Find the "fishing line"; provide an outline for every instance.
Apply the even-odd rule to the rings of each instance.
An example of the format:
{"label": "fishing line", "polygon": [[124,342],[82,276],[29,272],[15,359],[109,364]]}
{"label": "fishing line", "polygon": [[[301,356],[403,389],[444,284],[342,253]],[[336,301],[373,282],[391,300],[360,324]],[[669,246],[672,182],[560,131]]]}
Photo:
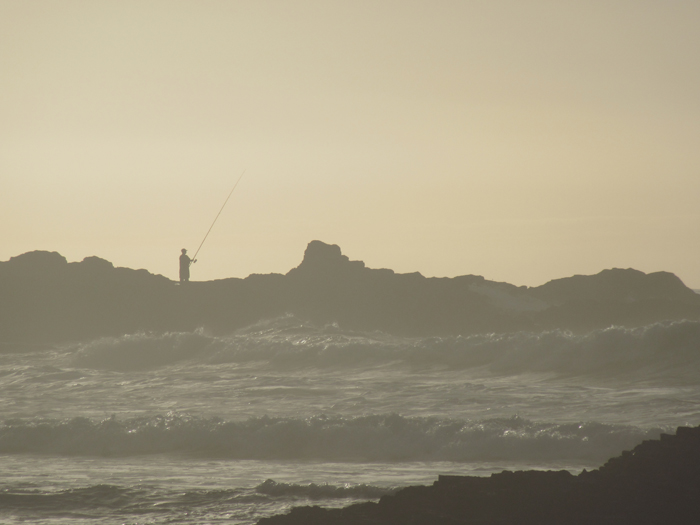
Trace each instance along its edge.
{"label": "fishing line", "polygon": [[221,208],[215,218],[210,227],[199,246],[192,259],[192,262],[195,262],[197,255],[208,236],[214,225],[218,219],[226,204],[242,178],[246,171],[245,168],[242,173],[234,185],[232,189],[228,195]]}

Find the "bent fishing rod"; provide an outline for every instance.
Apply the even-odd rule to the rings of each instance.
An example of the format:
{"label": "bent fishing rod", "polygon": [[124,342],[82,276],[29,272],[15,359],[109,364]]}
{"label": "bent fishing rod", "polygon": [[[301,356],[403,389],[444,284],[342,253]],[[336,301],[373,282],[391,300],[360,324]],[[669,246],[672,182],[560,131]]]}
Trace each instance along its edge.
{"label": "bent fishing rod", "polygon": [[239,183],[246,171],[244,170],[234,185],[232,189],[228,195],[222,206],[211,225],[209,229],[204,237],[190,263],[196,262],[196,257],[202,246],[206,240],[209,234],[213,227],[227,203],[229,199]]}

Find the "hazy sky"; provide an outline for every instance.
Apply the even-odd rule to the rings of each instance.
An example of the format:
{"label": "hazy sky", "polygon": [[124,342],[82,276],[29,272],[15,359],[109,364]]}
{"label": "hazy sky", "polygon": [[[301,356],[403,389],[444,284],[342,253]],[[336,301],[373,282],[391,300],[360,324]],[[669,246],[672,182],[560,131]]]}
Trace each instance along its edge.
{"label": "hazy sky", "polygon": [[688,286],[700,289],[700,1],[665,0],[303,1],[0,0],[0,261],[36,249],[58,251],[72,262],[94,254],[114,263],[176,278],[181,247],[193,254],[240,173],[247,171],[201,251],[191,278],[203,280],[289,270],[300,262],[307,243],[314,239],[340,245],[345,254],[372,267],[437,276],[475,274],[516,284],[539,285],[551,279],[617,267],[675,272]]}

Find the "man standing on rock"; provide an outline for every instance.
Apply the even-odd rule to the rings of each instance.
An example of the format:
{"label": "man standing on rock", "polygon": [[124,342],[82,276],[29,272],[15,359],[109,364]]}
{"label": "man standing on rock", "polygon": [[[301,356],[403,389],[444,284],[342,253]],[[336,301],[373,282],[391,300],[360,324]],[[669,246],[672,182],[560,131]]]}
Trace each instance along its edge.
{"label": "man standing on rock", "polygon": [[181,251],[182,252],[179,258],[179,275],[181,283],[189,281],[190,275],[190,265],[197,260],[191,260],[187,254],[187,250],[183,248]]}

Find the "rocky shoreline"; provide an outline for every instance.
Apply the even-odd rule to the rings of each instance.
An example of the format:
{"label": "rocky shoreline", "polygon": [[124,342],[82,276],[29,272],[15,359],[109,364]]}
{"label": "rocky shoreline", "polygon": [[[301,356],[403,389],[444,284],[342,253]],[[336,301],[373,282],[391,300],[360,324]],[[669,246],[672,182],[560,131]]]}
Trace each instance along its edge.
{"label": "rocky shoreline", "polygon": [[325,509],[317,507],[297,507],[288,514],[261,519],[257,525],[497,525],[674,525],[697,524],[700,520],[700,427],[679,427],[674,435],[662,434],[660,439],[644,441],[632,450],[610,460],[598,469],[574,475],[567,471],[505,471],[490,477],[442,476],[431,486],[408,487],[374,502],[361,503],[340,509]]}
{"label": "rocky shoreline", "polygon": [[482,276],[467,275],[450,278],[426,278],[419,273],[399,274],[389,269],[372,269],[342,254],[340,247],[313,240],[306,248],[302,262],[286,274],[252,275],[246,278],[180,284],[142,269],[116,268],[108,261],[93,256],[69,264],[60,253],[33,251],[0,263],[0,342],[21,350],[21,345],[75,341],[147,331],[191,331],[201,327],[214,334],[227,334],[264,320],[291,315],[304,322],[321,325],[336,323],[343,329],[384,332],[404,336],[464,335],[525,331],[568,330],[582,333],[611,326],[637,327],[663,321],[700,320],[700,297],[669,272],[644,273],[633,269],[608,269],[594,275],[557,279],[533,288],[485,280]]}

